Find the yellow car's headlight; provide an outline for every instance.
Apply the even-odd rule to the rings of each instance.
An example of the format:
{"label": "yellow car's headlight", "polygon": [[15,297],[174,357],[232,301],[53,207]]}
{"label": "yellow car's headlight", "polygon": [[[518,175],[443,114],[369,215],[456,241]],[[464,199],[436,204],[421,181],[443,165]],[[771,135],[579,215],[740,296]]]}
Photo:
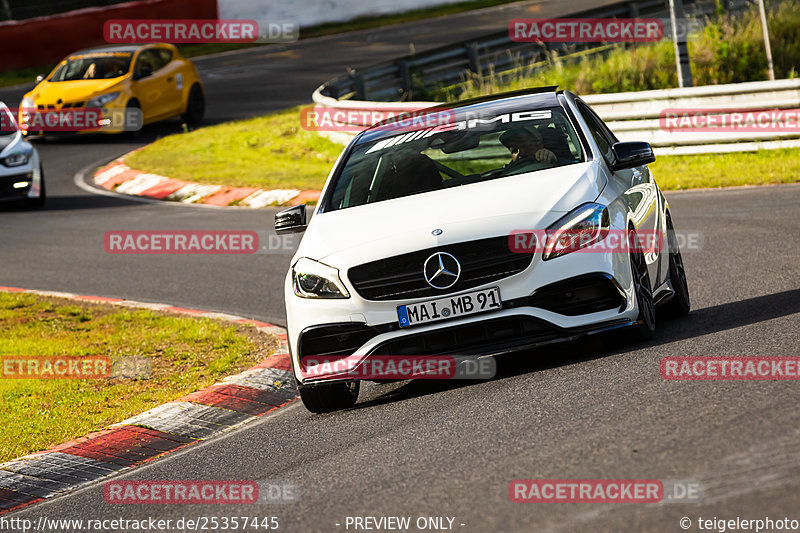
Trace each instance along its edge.
{"label": "yellow car's headlight", "polygon": [[103,107],[107,104],[119,97],[120,93],[119,91],[93,97],[87,103],[87,107],[92,108],[99,108]]}

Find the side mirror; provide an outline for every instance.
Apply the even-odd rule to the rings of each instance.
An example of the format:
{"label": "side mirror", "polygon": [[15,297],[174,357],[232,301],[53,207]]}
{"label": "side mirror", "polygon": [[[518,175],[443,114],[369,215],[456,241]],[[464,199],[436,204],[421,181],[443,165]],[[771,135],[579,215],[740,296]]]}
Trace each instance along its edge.
{"label": "side mirror", "polygon": [[652,148],[648,142],[621,142],[615,143],[612,147],[612,152],[614,156],[614,163],[610,166],[613,171],[631,168],[651,163],[655,161],[655,157]]}
{"label": "side mirror", "polygon": [[44,80],[44,76],[42,75],[38,75],[35,80],[35,85],[37,85],[43,81]]}
{"label": "side mirror", "polygon": [[274,226],[277,234],[296,233],[302,232],[307,228],[306,205],[302,204],[280,211],[275,215]]}

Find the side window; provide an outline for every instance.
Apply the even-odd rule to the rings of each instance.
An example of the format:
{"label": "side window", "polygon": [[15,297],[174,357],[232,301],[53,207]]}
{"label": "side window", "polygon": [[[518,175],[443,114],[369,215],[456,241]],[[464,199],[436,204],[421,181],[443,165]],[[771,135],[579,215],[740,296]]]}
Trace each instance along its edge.
{"label": "side window", "polygon": [[173,53],[168,49],[162,48],[157,49],[157,53],[162,64],[157,68],[161,68],[167,65],[172,59]]}
{"label": "side window", "polygon": [[605,134],[606,138],[610,140],[612,144],[619,142],[619,140],[610,129],[607,125],[593,110],[589,108],[588,110],[591,115],[599,125],[601,129]]}
{"label": "side window", "polygon": [[616,139],[598,117],[582,102],[578,102],[578,107],[589,128],[590,132],[607,162],[613,161],[613,154],[610,147],[616,142]]}
{"label": "side window", "polygon": [[[136,71],[140,72],[144,69],[148,69],[153,73],[165,66],[168,62],[162,54],[160,49],[148,49],[141,52],[136,63]],[[171,58],[171,54],[168,50],[164,50],[169,58]]]}

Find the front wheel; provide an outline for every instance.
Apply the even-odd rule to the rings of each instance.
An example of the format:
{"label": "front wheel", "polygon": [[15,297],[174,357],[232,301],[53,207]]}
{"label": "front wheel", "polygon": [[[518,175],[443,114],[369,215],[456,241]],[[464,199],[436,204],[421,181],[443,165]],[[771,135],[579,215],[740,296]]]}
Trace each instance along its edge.
{"label": "front wheel", "polygon": [[182,119],[190,126],[195,126],[201,123],[203,119],[205,111],[205,100],[202,88],[197,83],[191,88],[187,102],[186,112],[182,115]]}
{"label": "front wheel", "polygon": [[129,129],[127,126],[131,116],[132,116],[132,112],[138,112],[141,116],[142,112],[141,106],[138,100],[132,99],[126,104],[125,123],[124,130],[125,136],[131,139],[136,139],[141,135],[143,124],[143,115],[140,122],[136,124],[137,128],[135,129]]}
{"label": "front wheel", "polygon": [[358,397],[360,386],[360,382],[356,381],[348,381],[312,386],[306,386],[298,385],[298,389],[303,403],[308,410],[315,413],[325,413],[348,408],[353,406],[356,402]]}
{"label": "front wheel", "polygon": [[[643,252],[634,247],[630,254],[630,261],[633,279],[634,291],[639,311],[636,323],[634,327],[636,337],[640,340],[646,340],[650,338],[654,335],[656,327],[656,319],[655,304],[652,291],[648,269]],[[632,242],[639,242],[633,234]]]}

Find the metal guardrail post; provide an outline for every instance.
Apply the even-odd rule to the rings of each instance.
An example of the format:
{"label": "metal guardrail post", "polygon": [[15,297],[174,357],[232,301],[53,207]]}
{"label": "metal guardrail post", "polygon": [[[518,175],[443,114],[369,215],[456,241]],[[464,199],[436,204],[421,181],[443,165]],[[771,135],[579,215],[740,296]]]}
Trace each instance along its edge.
{"label": "metal guardrail post", "polygon": [[674,45],[676,58],[679,87],[692,87],[693,85],[686,32],[682,32],[679,36],[677,27],[678,21],[684,21],[686,17],[684,12],[682,0],[669,0]]}
{"label": "metal guardrail post", "polygon": [[413,92],[409,69],[408,61],[400,59],[397,63],[401,81],[401,87],[403,95],[403,100],[410,100],[413,96]]}
{"label": "metal guardrail post", "polygon": [[478,52],[478,45],[475,41],[465,44],[467,53],[469,65],[469,69],[474,73],[481,77],[482,71],[480,62],[480,58]]}
{"label": "metal guardrail post", "polygon": [[353,81],[355,91],[355,95],[356,99],[361,100],[366,99],[366,89],[363,75],[354,70],[348,73]]}

